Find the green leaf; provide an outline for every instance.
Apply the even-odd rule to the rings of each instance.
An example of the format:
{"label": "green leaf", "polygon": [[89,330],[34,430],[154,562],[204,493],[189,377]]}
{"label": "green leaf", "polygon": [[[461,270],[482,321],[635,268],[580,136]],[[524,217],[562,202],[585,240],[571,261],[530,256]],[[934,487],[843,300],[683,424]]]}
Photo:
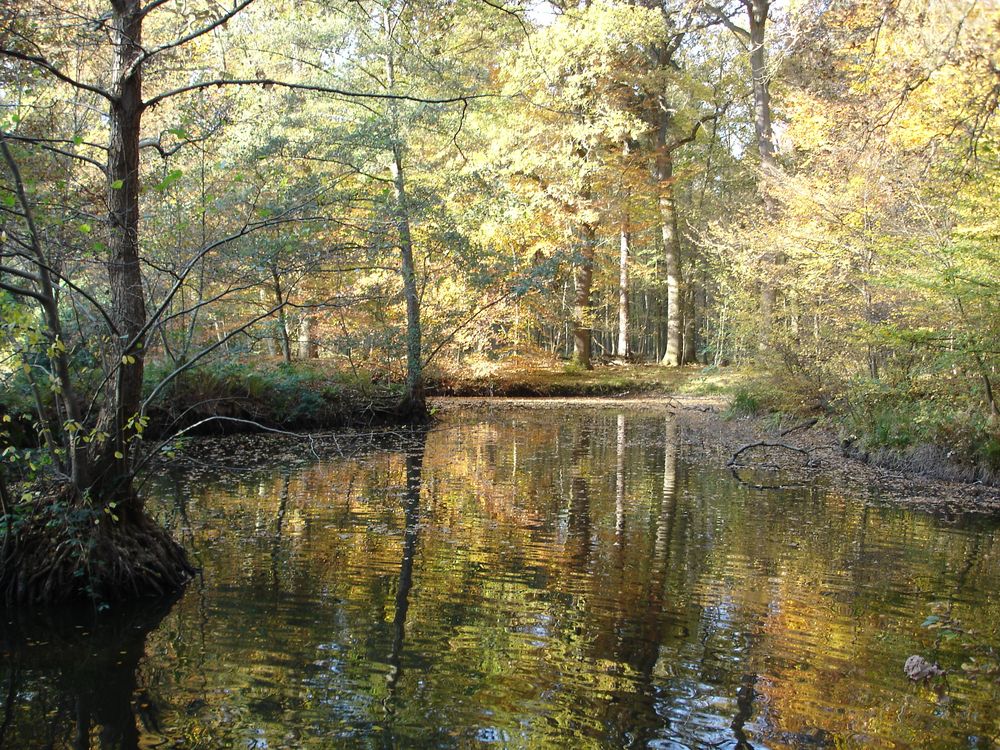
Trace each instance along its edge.
{"label": "green leaf", "polygon": [[114,191],[122,188],[124,183],[122,179],[118,179],[111,183],[111,187]]}
{"label": "green leaf", "polygon": [[160,183],[154,185],[154,188],[159,191],[164,191],[181,178],[183,174],[182,170],[174,169],[169,172]]}
{"label": "green leaf", "polygon": [[83,234],[88,234],[92,231],[92,227],[89,223],[85,223],[80,225],[79,229]]}

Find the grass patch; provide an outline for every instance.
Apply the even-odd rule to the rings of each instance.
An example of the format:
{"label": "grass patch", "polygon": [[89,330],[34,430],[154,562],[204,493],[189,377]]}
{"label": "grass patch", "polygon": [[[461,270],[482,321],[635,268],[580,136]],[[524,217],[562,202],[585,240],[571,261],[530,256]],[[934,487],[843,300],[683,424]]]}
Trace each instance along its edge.
{"label": "grass patch", "polygon": [[844,395],[841,407],[846,439],[861,453],[884,465],[967,481],[981,481],[994,484],[1000,481],[1000,425],[975,398],[975,394],[956,394],[917,385],[893,386],[879,382],[859,381]]}

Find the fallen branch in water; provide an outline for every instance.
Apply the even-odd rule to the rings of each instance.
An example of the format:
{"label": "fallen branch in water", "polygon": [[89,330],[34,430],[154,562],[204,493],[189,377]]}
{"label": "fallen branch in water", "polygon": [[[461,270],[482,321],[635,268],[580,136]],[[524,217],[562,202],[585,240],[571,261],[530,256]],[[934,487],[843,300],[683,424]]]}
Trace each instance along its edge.
{"label": "fallen branch in water", "polygon": [[779,448],[805,455],[811,457],[811,449],[805,449],[783,443],[764,441],[759,441],[744,446],[736,451],[731,457],[727,465],[728,467],[739,466],[736,459],[742,454],[747,451],[758,447],[775,448]]}
{"label": "fallen branch in water", "polygon": [[806,460],[802,468],[814,468],[818,465],[812,459],[813,449],[802,448],[784,443],[769,441],[758,441],[746,445],[737,450],[726,464],[731,470],[733,477],[742,484],[753,489],[762,490],[769,490],[790,489],[804,486],[806,482],[771,484],[754,483],[739,475],[740,470],[749,468],[764,469],[776,472],[783,468],[777,464],[758,462],[750,464],[744,464],[737,461],[741,455],[756,448],[779,449],[799,454],[805,456]]}

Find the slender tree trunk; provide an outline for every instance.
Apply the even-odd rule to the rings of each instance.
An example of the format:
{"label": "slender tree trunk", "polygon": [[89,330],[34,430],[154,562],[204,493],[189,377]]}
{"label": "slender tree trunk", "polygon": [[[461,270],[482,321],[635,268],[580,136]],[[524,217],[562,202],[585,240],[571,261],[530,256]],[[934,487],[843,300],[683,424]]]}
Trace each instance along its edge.
{"label": "slender tree trunk", "polygon": [[689,364],[696,361],[695,333],[696,329],[695,306],[693,290],[690,285],[690,276],[689,279],[689,285],[683,296],[684,302],[684,324],[682,342],[683,346],[682,351],[682,363]]}
{"label": "slender tree trunk", "polygon": [[[264,341],[267,355],[271,357],[276,357],[279,353],[279,348],[277,342],[276,332],[269,322],[264,329]],[[259,291],[261,306],[264,310],[270,309],[272,305],[268,300],[269,295],[266,286],[260,286]],[[220,330],[218,321],[215,321],[217,338],[221,340],[223,335]]]}
{"label": "slender tree trunk", "polygon": [[660,217],[667,286],[667,305],[666,350],[661,361],[664,366],[677,366],[681,364],[682,349],[681,272],[681,249],[674,192],[673,166],[672,155],[665,144],[666,124],[661,127],[660,145],[656,159],[655,172],[658,194],[658,205]]}
{"label": "slender tree trunk", "polygon": [[290,364],[292,360],[290,338],[287,317],[285,309],[285,301],[284,292],[282,288],[280,276],[276,268],[272,268],[274,303],[277,308],[277,320],[276,320],[278,339],[281,347],[281,351],[283,359],[286,363]]}
{"label": "slender tree trunk", "polygon": [[618,357],[625,358],[629,356],[628,330],[629,314],[629,267],[630,241],[631,237],[628,217],[626,213],[620,231],[619,277],[618,300],[618,325],[616,353]]}
{"label": "slender tree trunk", "polygon": [[409,210],[402,161],[401,148],[398,143],[393,143],[393,159],[391,167],[396,206],[396,225],[398,234],[404,297],[406,306],[407,321],[406,334],[407,366],[406,387],[406,400],[414,408],[422,412],[424,405],[424,393],[422,369],[421,338],[421,328],[418,291],[409,216]]}
{"label": "slender tree trunk", "polygon": [[306,312],[301,317],[300,322],[298,354],[301,359],[313,359],[318,358],[318,344],[316,338],[316,334],[317,322],[314,314],[310,312]]}
{"label": "slender tree trunk", "polygon": [[592,321],[593,313],[591,301],[595,252],[596,232],[594,227],[586,223],[582,223],[577,230],[578,246],[581,259],[575,270],[574,279],[573,334],[573,361],[587,369],[592,369]]}
{"label": "slender tree trunk", "polygon": [[[414,258],[410,219],[410,212],[403,161],[403,147],[395,102],[390,101],[388,106],[392,157],[390,167],[394,193],[394,210],[400,257],[400,270],[402,278],[407,320],[406,329],[406,377],[404,409],[418,417],[426,413],[422,366],[422,355],[420,305]],[[390,92],[395,88],[395,64],[393,52],[392,20],[387,9],[384,17],[387,48],[385,65],[387,87]]]}

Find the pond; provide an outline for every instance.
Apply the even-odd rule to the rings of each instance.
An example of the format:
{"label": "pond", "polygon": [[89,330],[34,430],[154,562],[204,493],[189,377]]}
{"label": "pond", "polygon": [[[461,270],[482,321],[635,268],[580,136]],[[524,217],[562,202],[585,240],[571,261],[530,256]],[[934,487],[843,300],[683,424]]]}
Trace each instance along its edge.
{"label": "pond", "polygon": [[[974,669],[984,649],[1000,643],[1000,547],[995,523],[935,518],[818,486],[764,492],[743,486],[716,462],[700,461],[679,441],[676,420],[665,412],[582,408],[452,412],[422,439],[316,461],[302,444],[273,442],[273,466],[219,476],[210,466],[157,477],[148,489],[150,508],[175,527],[203,571],[178,601],[100,614],[48,616],[7,615],[21,642],[0,661],[2,748],[278,748],[387,747],[607,748],[994,747],[1000,737],[997,675]],[[920,654],[949,670],[945,678],[913,684],[901,669],[910,654]],[[946,616],[956,623],[950,632],[931,626]]]}

